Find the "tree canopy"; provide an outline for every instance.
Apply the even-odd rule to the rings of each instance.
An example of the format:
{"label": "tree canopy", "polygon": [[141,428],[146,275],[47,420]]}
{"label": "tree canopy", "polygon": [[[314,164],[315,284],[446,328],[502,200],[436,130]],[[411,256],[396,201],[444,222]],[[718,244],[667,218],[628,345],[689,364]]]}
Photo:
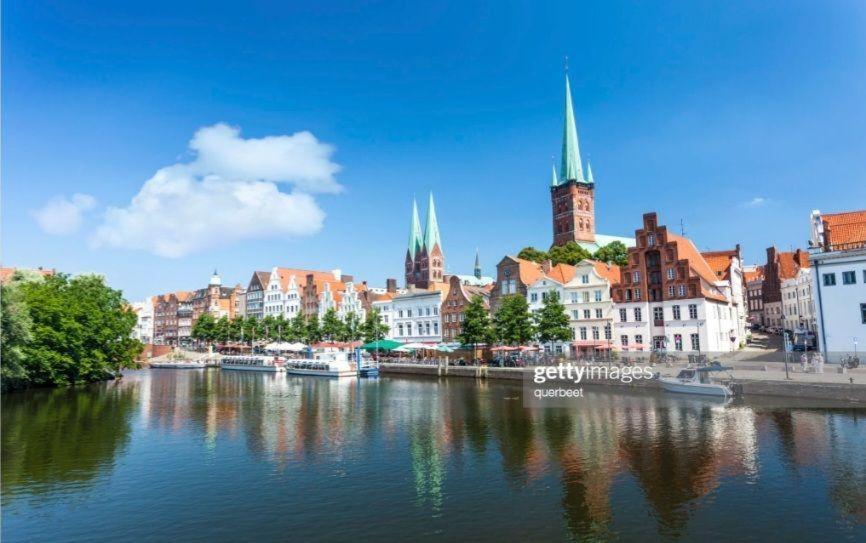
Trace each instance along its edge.
{"label": "tree canopy", "polygon": [[137,320],[136,316],[123,299],[121,292],[107,286],[101,276],[85,275],[71,278],[63,273],[37,280],[29,280],[14,276],[9,284],[2,287],[2,345],[3,353],[2,382],[4,390],[34,386],[66,385],[110,379],[123,368],[134,367],[143,347],[140,342],[130,337]]}
{"label": "tree canopy", "polygon": [[383,339],[387,334],[389,330],[389,326],[384,323],[379,310],[374,308],[368,312],[364,321],[361,327],[361,332],[364,342],[367,343]]}
{"label": "tree canopy", "polygon": [[530,246],[524,248],[517,254],[518,258],[540,263],[546,260],[551,260],[554,265],[562,263],[574,265],[585,259],[592,259],[611,264],[623,266],[627,264],[628,258],[627,248],[622,242],[614,241],[598,249],[595,253],[591,253],[576,242],[570,241],[561,246],[553,246],[546,252]]}
{"label": "tree canopy", "polygon": [[535,336],[535,331],[532,318],[525,297],[519,294],[510,294],[501,299],[500,306],[493,318],[493,324],[496,339],[506,344],[513,345],[520,345],[528,342]]}
{"label": "tree canopy", "polygon": [[463,345],[473,345],[473,349],[476,350],[479,343],[486,343],[491,341],[493,337],[493,330],[488,311],[484,304],[483,298],[479,295],[474,295],[470,300],[463,314],[464,319],[461,324],[461,331],[457,338]]}
{"label": "tree canopy", "polygon": [[564,305],[560,302],[559,293],[555,291],[551,291],[544,296],[542,309],[536,311],[533,316],[539,341],[543,343],[547,343],[555,341],[567,341],[571,339],[572,333],[569,323],[569,319]]}

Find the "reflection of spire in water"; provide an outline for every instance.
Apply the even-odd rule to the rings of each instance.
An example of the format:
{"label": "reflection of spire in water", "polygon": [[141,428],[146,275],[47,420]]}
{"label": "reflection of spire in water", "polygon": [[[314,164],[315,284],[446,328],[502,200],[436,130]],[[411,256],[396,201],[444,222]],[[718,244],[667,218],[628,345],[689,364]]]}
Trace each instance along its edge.
{"label": "reflection of spire in water", "polygon": [[442,491],[444,476],[443,461],[438,447],[435,442],[435,432],[426,429],[412,428],[410,439],[410,452],[412,459],[412,468],[414,476],[417,502],[419,506],[425,504],[428,500],[434,511],[441,511],[443,498]]}

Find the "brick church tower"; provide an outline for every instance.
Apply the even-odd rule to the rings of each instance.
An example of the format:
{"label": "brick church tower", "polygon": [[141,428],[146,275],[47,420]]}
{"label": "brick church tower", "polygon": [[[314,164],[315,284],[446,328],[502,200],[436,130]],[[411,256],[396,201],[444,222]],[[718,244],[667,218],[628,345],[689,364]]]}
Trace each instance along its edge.
{"label": "brick church tower", "polygon": [[444,258],[432,192],[429,197],[425,229],[422,236],[417,204],[413,199],[413,211],[410,229],[409,244],[405,259],[405,279],[407,287],[412,286],[419,288],[430,288],[433,283],[444,283]]}
{"label": "brick church tower", "polygon": [[554,167],[551,189],[553,236],[553,246],[565,245],[568,241],[585,242],[595,242],[594,191],[594,182],[590,165],[588,164],[585,178],[582,167],[569,82],[566,75],[565,114],[560,175],[558,177]]}

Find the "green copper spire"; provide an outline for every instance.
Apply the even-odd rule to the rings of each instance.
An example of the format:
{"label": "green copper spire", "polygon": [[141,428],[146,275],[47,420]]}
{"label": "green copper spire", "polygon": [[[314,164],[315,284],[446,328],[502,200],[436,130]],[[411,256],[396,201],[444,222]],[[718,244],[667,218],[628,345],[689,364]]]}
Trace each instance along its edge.
{"label": "green copper spire", "polygon": [[560,171],[563,181],[575,180],[580,182],[584,181],[583,177],[577,133],[574,115],[569,81],[566,74],[565,114],[563,134],[561,168]]}
{"label": "green copper spire", "polygon": [[479,251],[476,247],[475,263],[474,268],[474,276],[479,279],[481,278],[482,271],[480,261]]}
{"label": "green copper spire", "polygon": [[416,200],[413,197],[412,223],[411,221],[408,249],[409,254],[411,259],[414,259],[417,252],[420,251],[423,246],[423,241],[417,204]]}
{"label": "green copper spire", "polygon": [[425,228],[424,245],[429,253],[437,244],[442,249],[437,219],[436,217],[435,208],[432,191],[429,196],[426,223]]}
{"label": "green copper spire", "polygon": [[587,165],[587,177],[586,181],[590,184],[594,184],[594,181],[592,172],[591,165],[588,160]]}
{"label": "green copper spire", "polygon": [[552,166],[552,181],[551,186],[556,186],[560,183],[559,182],[555,166],[556,165]]}

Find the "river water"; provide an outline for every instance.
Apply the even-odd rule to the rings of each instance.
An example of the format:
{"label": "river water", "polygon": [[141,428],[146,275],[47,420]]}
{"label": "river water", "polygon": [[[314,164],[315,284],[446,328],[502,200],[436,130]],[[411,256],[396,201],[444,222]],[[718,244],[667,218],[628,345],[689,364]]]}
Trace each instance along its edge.
{"label": "river water", "polygon": [[519,384],[450,379],[384,377],[376,380],[302,378],[211,369],[133,371],[120,381],[74,390],[47,390],[7,394],[2,399],[2,541],[93,541],[392,540],[535,541],[643,540],[866,541],[866,410],[819,410],[744,403],[725,405],[655,392],[617,392],[595,387],[572,409],[524,409]]}

